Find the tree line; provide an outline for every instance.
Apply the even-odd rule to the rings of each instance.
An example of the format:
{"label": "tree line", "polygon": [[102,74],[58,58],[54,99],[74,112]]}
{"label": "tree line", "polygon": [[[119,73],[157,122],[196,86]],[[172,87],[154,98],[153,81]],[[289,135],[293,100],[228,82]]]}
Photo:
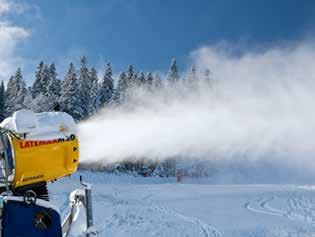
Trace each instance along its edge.
{"label": "tree line", "polygon": [[[80,65],[78,71],[73,63],[69,64],[66,75],[63,80],[58,76],[54,63],[50,64],[46,64],[42,61],[38,64],[35,74],[35,78],[31,86],[27,86],[19,67],[15,74],[11,77],[5,87],[3,80],[0,85],[0,117],[1,121],[6,117],[11,116],[16,110],[23,109],[30,109],[36,112],[40,112],[58,110],[66,112],[70,114],[78,121],[93,115],[100,109],[107,106],[119,106],[127,102],[131,91],[140,88],[150,92],[155,91],[167,86],[171,87],[184,80],[192,90],[198,81],[194,65],[185,79],[180,77],[175,59],[172,60],[168,73],[164,81],[158,73],[152,73],[136,72],[133,66],[129,65],[127,71],[122,71],[119,75],[117,80],[114,80],[112,67],[110,63],[106,64],[101,80],[99,79],[96,69],[88,66],[87,59],[83,56],[80,60]],[[209,84],[210,82],[210,70],[205,70],[203,80]]]}

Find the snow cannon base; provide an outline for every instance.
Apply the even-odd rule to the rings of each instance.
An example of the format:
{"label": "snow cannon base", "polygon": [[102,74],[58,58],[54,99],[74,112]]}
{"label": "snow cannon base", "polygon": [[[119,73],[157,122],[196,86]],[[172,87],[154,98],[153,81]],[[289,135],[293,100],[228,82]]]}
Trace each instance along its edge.
{"label": "snow cannon base", "polygon": [[3,205],[2,210],[2,223],[1,221],[2,231],[1,236],[6,237],[18,236],[23,237],[27,237],[31,236],[36,237],[62,237],[62,231],[59,210],[48,202],[42,200],[38,200],[33,203],[26,203],[22,197],[9,196],[11,197],[1,197]]}
{"label": "snow cannon base", "polygon": [[2,218],[0,218],[0,237],[7,237],[17,236],[22,237],[56,237],[79,236],[83,236],[90,237],[97,236],[97,232],[93,226],[91,198],[91,186],[89,185],[82,189],[73,190],[69,198],[69,202],[70,210],[63,221],[61,223],[61,215],[59,209],[49,202],[37,198],[36,193],[30,190],[24,193],[24,196],[0,196],[0,214]]}

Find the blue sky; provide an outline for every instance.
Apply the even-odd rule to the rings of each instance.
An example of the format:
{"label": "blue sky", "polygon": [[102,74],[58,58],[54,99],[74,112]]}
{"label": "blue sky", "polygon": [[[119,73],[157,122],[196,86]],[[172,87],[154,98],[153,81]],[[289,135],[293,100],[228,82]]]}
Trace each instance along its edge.
{"label": "blue sky", "polygon": [[19,59],[13,61],[21,64],[28,77],[32,77],[34,68],[40,59],[50,62],[55,61],[59,67],[60,71],[64,71],[63,65],[71,60],[77,62],[79,57],[84,54],[88,57],[89,62],[99,68],[108,61],[112,62],[116,72],[127,67],[128,64],[134,64],[136,69],[166,71],[172,57],[177,58],[182,67],[186,67],[189,62],[189,53],[201,46],[217,44],[223,41],[237,44],[241,43],[245,48],[260,47],[278,44],[289,41],[298,41],[312,36],[315,29],[315,1],[309,0],[266,0],[262,1],[246,0],[196,0],[192,1],[176,0],[89,0],[63,0],[58,1],[38,0],[18,1],[0,0],[0,12],[2,3],[11,3],[11,9],[3,12],[0,16],[1,21],[8,22],[10,27],[17,27],[24,30],[27,34],[17,40],[12,49],[11,57]]}

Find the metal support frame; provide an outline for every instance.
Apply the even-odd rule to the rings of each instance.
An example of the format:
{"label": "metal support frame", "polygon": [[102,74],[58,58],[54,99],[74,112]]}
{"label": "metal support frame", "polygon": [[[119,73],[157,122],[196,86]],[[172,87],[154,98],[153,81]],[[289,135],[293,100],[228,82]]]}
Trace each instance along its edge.
{"label": "metal support frame", "polygon": [[73,200],[69,200],[71,201],[71,209],[69,213],[66,217],[62,225],[62,230],[63,236],[67,236],[67,235],[70,230],[70,229],[76,210],[78,204],[81,203],[83,204],[86,210],[86,220],[87,230],[86,237],[98,236],[92,228],[93,226],[92,200],[91,189],[91,185],[82,181],[82,176],[80,176],[80,183],[85,187],[84,194],[83,196],[83,194],[79,192],[75,194],[75,196]]}
{"label": "metal support frame", "polygon": [[[88,229],[93,226],[93,221],[92,204],[91,186],[91,185],[87,183],[84,183],[82,179],[82,176],[80,176],[80,181],[81,185],[85,186],[85,205],[86,209],[87,225],[87,229]],[[87,233],[87,237],[89,237],[89,233]]]}

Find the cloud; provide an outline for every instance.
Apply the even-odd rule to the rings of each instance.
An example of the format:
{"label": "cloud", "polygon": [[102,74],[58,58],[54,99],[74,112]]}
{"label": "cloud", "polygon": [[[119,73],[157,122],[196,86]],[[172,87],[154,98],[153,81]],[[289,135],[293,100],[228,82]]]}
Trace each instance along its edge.
{"label": "cloud", "polygon": [[16,54],[16,48],[19,43],[23,40],[29,36],[29,32],[24,28],[12,25],[6,22],[0,22],[0,80],[7,80],[8,78],[21,63],[24,60]]}
{"label": "cloud", "polygon": [[10,11],[12,7],[12,3],[6,0],[1,0],[0,3],[0,14],[2,14]]}
{"label": "cloud", "polygon": [[17,46],[25,39],[30,36],[29,30],[23,27],[15,25],[14,23],[6,18],[9,13],[11,16],[15,14],[19,14],[23,13],[26,8],[26,5],[18,4],[13,1],[4,0],[0,0],[0,80],[4,80],[7,81],[17,68],[22,65],[24,60],[17,51]]}
{"label": "cloud", "polygon": [[24,12],[28,9],[29,9],[29,5],[28,5],[24,3],[18,3],[12,0],[0,0],[0,15],[9,14],[13,13],[20,14]]}

